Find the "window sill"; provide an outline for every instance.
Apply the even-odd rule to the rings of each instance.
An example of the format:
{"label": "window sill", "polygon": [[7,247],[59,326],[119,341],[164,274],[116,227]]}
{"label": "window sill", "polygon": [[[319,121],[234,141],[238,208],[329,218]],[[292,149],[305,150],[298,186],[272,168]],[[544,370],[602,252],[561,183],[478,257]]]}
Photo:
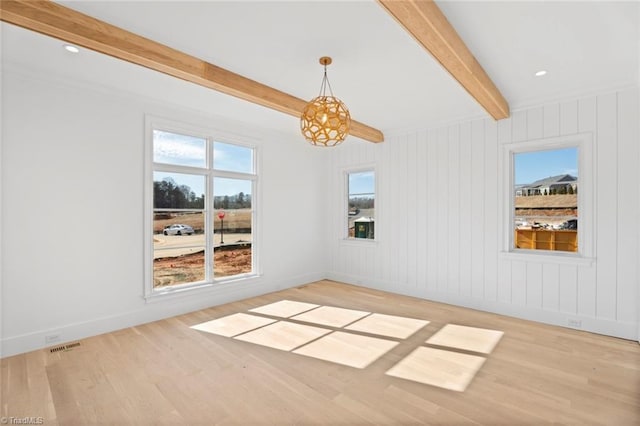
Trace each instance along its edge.
{"label": "window sill", "polygon": [[261,276],[258,274],[245,274],[217,280],[210,282],[204,282],[181,286],[169,287],[165,289],[152,291],[144,296],[146,303],[153,303],[161,301],[202,294],[216,290],[223,290],[232,287],[239,282],[250,283]]}
{"label": "window sill", "polygon": [[508,260],[526,261],[530,262],[547,263],[552,263],[564,265],[593,266],[591,265],[595,262],[595,258],[584,257],[578,254],[547,251],[541,250],[537,251],[529,250],[514,250],[508,252],[506,251],[500,252],[500,258]]}
{"label": "window sill", "polygon": [[344,238],[340,240],[340,244],[343,245],[348,246],[377,245],[379,240],[375,239],[352,238],[351,238]]}

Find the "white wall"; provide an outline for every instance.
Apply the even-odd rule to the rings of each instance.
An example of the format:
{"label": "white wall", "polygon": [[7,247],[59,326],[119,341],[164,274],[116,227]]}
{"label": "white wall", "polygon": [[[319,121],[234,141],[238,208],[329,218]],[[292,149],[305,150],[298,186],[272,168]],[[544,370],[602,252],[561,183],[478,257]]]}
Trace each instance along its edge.
{"label": "white wall", "polygon": [[[327,190],[324,181],[317,178],[323,170],[326,156],[300,140],[213,116],[200,116],[194,112],[107,89],[47,77],[42,73],[12,70],[3,72],[2,199],[2,327],[1,331],[2,357],[46,346],[44,336],[56,334],[63,342],[312,281],[323,278],[326,263],[316,248],[322,245],[325,216],[320,195]],[[145,113],[221,129],[258,138],[262,157],[260,175],[262,207],[260,249],[262,276],[249,282],[239,282],[195,295],[147,304],[143,298],[143,146]]]}
{"label": "white wall", "polygon": [[[637,335],[636,337],[639,343],[640,341],[640,249],[639,252],[639,256],[637,261],[638,275],[638,281],[637,310]],[[638,50],[638,80],[637,84],[640,88],[640,31],[637,38]],[[640,134],[640,115],[637,121],[638,131]],[[640,23],[640,7],[638,7],[638,20]],[[638,240],[640,240],[640,228],[638,231]],[[640,222],[640,213],[637,217],[637,221]],[[639,103],[640,101],[640,89],[638,92]],[[640,190],[640,185],[638,185],[638,189]]]}
{"label": "white wall", "polygon": [[[639,180],[638,91],[634,89],[516,111],[511,118],[496,123],[490,119],[465,122],[436,129],[388,137],[384,144],[349,143],[338,148],[327,171],[333,178],[327,198],[328,216],[335,218],[331,224],[329,278],[394,292],[565,326],[571,321],[581,321],[581,329],[632,339],[637,338],[638,292],[638,245],[639,209],[637,185]],[[593,133],[595,190],[596,256],[592,265],[561,264],[535,260],[516,260],[501,255],[501,210],[502,144],[576,134]],[[341,241],[342,169],[372,162],[377,165],[379,185],[376,230],[379,242],[357,244]]]}
{"label": "white wall", "polygon": [[[314,148],[296,138],[214,116],[204,116],[173,105],[30,72],[11,71],[2,73],[1,217],[0,355],[5,356],[46,346],[45,336],[55,334],[64,342],[328,277],[365,286],[566,326],[569,320],[581,320],[583,329],[626,338],[638,337],[638,216],[638,91],[629,90],[514,112],[513,118],[496,123],[489,119],[387,137],[384,144],[371,144],[353,139],[331,151]],[[263,275],[259,279],[169,301],[145,304],[143,295],[143,145],[145,113],[200,124],[261,138],[262,230],[261,262]],[[596,188],[596,260],[591,267],[504,259],[500,256],[499,187],[501,144],[585,132],[593,132]],[[341,242],[342,168],[376,163],[379,178],[377,243],[357,244]]]}
{"label": "white wall", "polygon": [[[2,70],[0,67],[0,119],[0,144],[0,191],[4,184],[3,176],[4,174],[2,170],[3,156],[2,152],[3,150],[4,128],[3,124],[4,102],[3,80],[2,75]],[[4,245],[2,242],[4,241],[3,234],[3,201],[2,192],[0,192],[0,307],[1,309],[3,305],[3,276],[2,272],[3,266],[3,251]],[[3,316],[0,311],[0,357],[3,352],[2,330],[4,329]],[[2,57],[3,49],[3,43],[0,43],[0,58]]]}

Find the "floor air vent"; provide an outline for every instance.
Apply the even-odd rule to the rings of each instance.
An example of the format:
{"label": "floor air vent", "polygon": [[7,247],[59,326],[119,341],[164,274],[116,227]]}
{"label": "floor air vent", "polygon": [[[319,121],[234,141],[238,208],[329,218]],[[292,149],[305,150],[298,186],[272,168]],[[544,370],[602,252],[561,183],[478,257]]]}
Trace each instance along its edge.
{"label": "floor air vent", "polygon": [[80,346],[80,343],[78,342],[74,342],[76,343],[72,343],[65,345],[64,345],[50,349],[51,354],[52,353],[69,350],[74,348]]}

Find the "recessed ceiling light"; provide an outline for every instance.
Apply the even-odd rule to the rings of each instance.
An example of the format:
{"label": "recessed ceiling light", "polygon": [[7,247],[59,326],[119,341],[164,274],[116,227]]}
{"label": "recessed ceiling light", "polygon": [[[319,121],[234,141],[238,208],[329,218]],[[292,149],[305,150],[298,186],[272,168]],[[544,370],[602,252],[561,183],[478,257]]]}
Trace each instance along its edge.
{"label": "recessed ceiling light", "polygon": [[536,71],[535,76],[539,77],[542,76],[543,76],[547,74],[547,71],[545,70],[541,70],[537,72]]}
{"label": "recessed ceiling light", "polygon": [[80,49],[78,47],[68,44],[66,44],[63,46],[66,51],[73,53],[79,53]]}

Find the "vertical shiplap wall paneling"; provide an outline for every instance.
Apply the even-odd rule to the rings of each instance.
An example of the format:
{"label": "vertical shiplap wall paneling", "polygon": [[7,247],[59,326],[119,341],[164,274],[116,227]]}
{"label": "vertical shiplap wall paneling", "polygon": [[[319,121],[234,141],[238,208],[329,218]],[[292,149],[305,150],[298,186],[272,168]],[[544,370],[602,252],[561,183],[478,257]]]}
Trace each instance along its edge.
{"label": "vertical shiplap wall paneling", "polygon": [[[525,302],[527,306],[540,309],[542,306],[543,291],[542,272],[542,264],[529,262],[526,269]],[[544,134],[544,108],[540,107],[527,110],[527,140],[534,140],[541,139]]]}
{"label": "vertical shiplap wall paneling", "polygon": [[[345,246],[341,251],[346,263],[351,269],[351,273],[355,276],[359,276],[363,267],[361,263],[356,261],[359,254],[362,250],[354,250],[354,247],[349,246]],[[358,149],[358,144],[350,144],[346,146],[346,153],[345,164],[360,164],[361,161],[357,154]],[[343,208],[341,210],[341,216],[344,216]]]}
{"label": "vertical shiplap wall paneling", "polygon": [[409,212],[407,208],[407,200],[411,195],[408,191],[408,170],[410,161],[408,157],[409,143],[410,136],[406,135],[403,139],[403,143],[398,144],[399,156],[399,176],[397,189],[398,195],[397,202],[392,205],[393,210],[392,212],[393,220],[398,222],[398,228],[399,233],[396,237],[398,240],[398,267],[399,281],[403,287],[403,292],[407,292],[407,286],[409,273],[408,268],[408,217],[416,212]]}
{"label": "vertical shiplap wall paneling", "polygon": [[[361,265],[355,264],[355,254],[360,252],[359,250],[355,250],[350,246],[345,246],[340,250],[341,262],[344,262],[345,267],[351,275],[357,275],[356,269]],[[350,144],[348,145],[343,145],[345,156],[344,161],[340,163],[343,168],[345,164],[360,164],[360,160],[356,154],[357,144]],[[340,208],[340,217],[344,217],[343,208]],[[343,239],[346,231],[342,230]],[[342,177],[343,181],[342,184],[344,188],[344,175]]]}
{"label": "vertical shiplap wall paneling", "polygon": [[422,295],[426,294],[428,252],[427,243],[428,237],[427,227],[430,219],[429,211],[427,207],[427,191],[428,186],[427,177],[428,161],[426,132],[419,132],[416,136],[416,147],[417,177],[416,175],[417,184],[415,193],[417,218],[416,216],[416,233],[417,235],[415,257],[416,255],[416,276],[417,294]]}
{"label": "vertical shiplap wall paneling", "polygon": [[[560,265],[559,270],[559,308],[561,312],[572,314],[577,313],[577,266],[571,265]],[[560,131],[561,135],[572,135],[578,132],[578,101],[571,101],[560,104]]]}
{"label": "vertical shiplap wall paneling", "polygon": [[[332,219],[336,225],[335,230],[335,241],[342,239],[344,234],[342,218],[343,218],[342,206],[343,200],[342,198],[343,178],[341,171],[339,168],[343,162],[338,158],[334,158],[332,173],[336,190],[336,197],[333,197],[333,204]],[[344,270],[347,266],[345,258],[340,247],[336,247],[336,249],[331,251],[333,255],[335,265]]]}
{"label": "vertical shiplap wall paneling", "polygon": [[[337,209],[335,214],[340,218],[339,225],[339,233],[338,238],[339,240],[343,239],[345,235],[344,224],[342,221],[344,216],[343,210],[345,201],[343,198],[343,191],[345,187],[345,181],[342,168],[350,161],[350,152],[351,150],[349,146],[342,146],[339,151],[342,155],[341,161],[338,162],[337,177],[339,192],[336,193],[338,200],[336,204]],[[348,256],[349,252],[348,251],[349,247],[339,247],[335,251],[338,263],[343,270],[347,270],[351,267]]]}
{"label": "vertical shiplap wall paneling", "polygon": [[[330,269],[338,270],[342,267],[337,262],[340,256],[337,256],[337,247],[334,248],[334,243],[338,241],[340,236],[339,233],[341,226],[339,221],[341,217],[337,204],[340,202],[340,196],[332,196],[327,199],[326,204],[327,208],[328,222],[331,227],[328,231],[329,238],[327,243],[331,248],[328,252]],[[339,187],[340,174],[337,167],[338,159],[338,155],[333,155],[329,156],[328,164],[326,168],[327,178],[330,182],[330,192],[332,192],[336,195],[335,192]]]}
{"label": "vertical shiplap wall paneling", "polygon": [[463,294],[481,299],[484,295],[484,282],[485,242],[483,228],[485,221],[485,199],[488,194],[485,190],[485,120],[474,120],[471,124],[470,146],[469,152],[470,160],[468,178],[469,191],[467,195],[470,203],[467,213],[463,210],[469,224],[469,236],[468,247],[470,260],[469,277],[469,292]]}
{"label": "vertical shiplap wall paneling", "polygon": [[419,166],[417,155],[417,134],[413,134],[409,136],[407,143],[407,178],[406,183],[407,191],[406,206],[408,219],[407,224],[407,284],[412,294],[415,294],[417,283],[417,250],[418,228],[417,230],[418,217],[421,213],[417,208],[418,181],[417,179],[418,175],[417,170]]}
{"label": "vertical shiplap wall paneling", "polygon": [[[566,313],[573,314],[577,313],[577,267],[573,265],[559,265],[559,278],[558,282],[559,290],[558,296],[559,310]],[[560,131],[561,135],[572,135],[578,132],[578,101],[571,101],[560,104]]]}
{"label": "vertical shiplap wall paneling", "polygon": [[511,303],[518,306],[522,306],[526,305],[527,291],[527,263],[523,261],[515,260],[511,262],[511,290],[512,294],[511,299]]}
{"label": "vertical shiplap wall paneling", "polygon": [[[366,270],[366,256],[367,246],[360,250],[354,250],[354,246],[349,248],[349,261],[354,267],[354,272],[356,276],[363,277]],[[364,160],[363,150],[365,144],[359,143],[357,144],[351,144],[351,164],[361,164]]]}
{"label": "vertical shiplap wall paneling", "polygon": [[560,106],[557,104],[553,104],[551,105],[545,105],[543,108],[543,138],[557,137],[560,133]]}
{"label": "vertical shiplap wall paneling", "polygon": [[577,313],[577,299],[576,295],[577,289],[577,267],[573,265],[565,265],[563,264],[559,266],[559,310],[564,313],[575,314]]}
{"label": "vertical shiplap wall paneling", "polygon": [[438,164],[439,160],[438,155],[438,134],[436,130],[432,129],[427,132],[427,156],[425,160],[425,166],[427,169],[427,180],[426,191],[424,194],[427,204],[426,208],[428,213],[427,218],[427,276],[427,290],[433,292],[437,291],[438,287],[438,258],[437,254],[439,250],[438,239],[439,228],[440,228],[438,215],[439,211],[439,206],[437,197],[438,191],[438,179],[439,171]]}
{"label": "vertical shiplap wall paneling", "polygon": [[[553,311],[557,311],[559,307],[559,268],[557,264],[544,264],[542,271],[542,309]],[[561,109],[559,104],[552,104],[543,106],[543,138],[550,138],[560,136],[560,125]]]}
{"label": "vertical shiplap wall paneling", "polygon": [[[371,270],[370,267],[369,256],[371,247],[367,245],[363,250],[352,250],[358,254],[359,260],[355,261],[360,265],[360,269],[358,271],[358,276],[368,276]],[[358,145],[358,149],[357,156],[359,162],[366,163],[368,157],[366,153],[368,147],[364,143]]]}
{"label": "vertical shiplap wall paneling", "polygon": [[511,124],[511,142],[519,142],[527,140],[527,111],[516,111],[512,113]]}
{"label": "vertical shiplap wall paneling", "polygon": [[447,144],[449,148],[448,183],[449,185],[446,197],[448,209],[447,214],[449,218],[447,235],[448,243],[448,256],[447,254],[448,275],[447,279],[448,285],[448,293],[455,294],[459,293],[459,285],[460,263],[459,255],[461,242],[460,239],[460,126],[450,126]]}
{"label": "vertical shiplap wall paneling", "polygon": [[472,220],[478,218],[477,213],[472,210],[472,202],[473,194],[471,188],[471,171],[472,167],[471,158],[472,143],[471,130],[471,122],[460,125],[459,144],[459,164],[460,176],[458,193],[459,197],[459,293],[468,297],[471,293],[472,242],[473,244],[471,224]]}
{"label": "vertical shiplap wall paneling", "polygon": [[[578,314],[594,317],[596,316],[596,282],[597,264],[592,265],[578,267],[577,296],[577,308]],[[590,97],[578,101],[578,132],[583,133],[587,133],[596,134],[597,112],[597,101],[596,97]],[[592,165],[584,165],[592,171],[592,173],[597,174],[597,169]],[[588,206],[586,205],[582,207],[593,210],[593,205]],[[590,227],[583,221],[584,230]],[[594,182],[598,180],[594,175]]]}
{"label": "vertical shiplap wall paneling", "polygon": [[395,186],[393,190],[394,193],[393,202],[389,204],[389,216],[388,221],[393,224],[393,233],[390,237],[392,242],[393,252],[391,257],[394,261],[392,266],[393,282],[398,285],[400,291],[404,291],[405,284],[406,270],[402,270],[401,263],[406,262],[406,258],[402,260],[402,248],[406,246],[406,228],[401,217],[402,204],[407,202],[402,197],[402,190],[401,188],[404,184],[404,176],[406,172],[406,161],[402,156],[403,150],[401,145],[405,145],[404,149],[406,150],[406,135],[399,139],[399,143],[393,149],[394,155],[392,155],[394,172],[395,178],[394,182]]}
{"label": "vertical shiplap wall paneling", "polygon": [[544,133],[543,112],[543,107],[527,110],[527,123],[526,127],[527,135],[527,140],[532,140],[541,139]]}
{"label": "vertical shiplap wall paneling", "polygon": [[438,291],[446,293],[448,281],[448,262],[449,222],[449,206],[447,205],[449,186],[449,153],[448,128],[443,128],[438,130],[437,151],[437,162],[433,165],[438,169],[437,184],[437,197],[435,200],[438,206],[437,223],[438,224],[437,237],[438,244],[436,254],[436,263],[438,271]]}
{"label": "vertical shiplap wall paneling", "polygon": [[398,251],[398,240],[397,235],[398,229],[397,222],[394,218],[394,213],[398,214],[395,207],[398,197],[397,185],[399,184],[399,170],[396,169],[398,164],[398,149],[397,145],[403,141],[402,137],[398,137],[391,142],[396,146],[390,146],[388,152],[388,156],[384,161],[388,170],[385,179],[389,179],[389,185],[388,192],[385,199],[386,224],[389,228],[386,237],[385,243],[389,249],[387,254],[387,258],[382,261],[386,263],[387,273],[389,277],[389,282],[396,284],[399,282],[397,257]]}
{"label": "vertical shiplap wall paneling", "polygon": [[[485,187],[483,189],[485,199],[484,208],[484,224],[483,229],[484,249],[483,253],[484,263],[484,299],[491,301],[497,301],[498,295],[498,277],[499,227],[500,219],[498,198],[500,189],[498,177],[498,164],[500,153],[498,142],[498,123],[492,120],[484,120],[484,139],[485,143],[484,156],[485,171],[484,176]],[[478,177],[474,175],[474,180]]]}
{"label": "vertical shiplap wall paneling", "polygon": [[532,308],[540,309],[542,308],[543,290],[543,263],[534,262],[528,262],[526,270],[527,279],[526,286],[526,305]]}
{"label": "vertical shiplap wall paneling", "polygon": [[[638,200],[635,196],[640,178],[638,171],[639,150],[638,127],[638,97],[636,92],[629,91],[618,94],[618,105],[618,203],[617,207],[618,239],[618,255],[617,262],[618,280],[617,303],[617,319],[627,322],[632,322],[636,320],[636,306],[639,282],[637,272],[637,268],[638,232],[631,232],[639,219],[638,213],[639,209]],[[630,250],[631,246],[635,250]]]}
{"label": "vertical shiplap wall paneling", "polygon": [[577,133],[578,127],[578,114],[577,101],[568,101],[560,104],[560,135],[569,135]]}
{"label": "vertical shiplap wall paneling", "polygon": [[542,309],[555,312],[559,310],[560,285],[559,284],[559,264],[543,264],[542,279],[543,284],[542,295]]}
{"label": "vertical shiplap wall paneling", "polygon": [[[359,254],[363,250],[354,250],[354,247],[350,246],[346,246],[342,251],[343,252],[343,256],[347,264],[352,269],[352,273],[357,276],[360,276],[363,266],[361,263],[356,261]],[[347,155],[347,159],[346,160],[347,164],[361,164],[361,160],[357,154],[358,149],[358,144],[349,144],[346,151]],[[344,216],[344,212],[341,208],[341,215]]]}
{"label": "vertical shiplap wall paneling", "polygon": [[390,149],[389,164],[387,178],[394,184],[389,194],[389,199],[387,202],[387,217],[386,222],[390,227],[390,232],[388,235],[388,242],[390,247],[389,260],[391,260],[390,269],[390,276],[391,282],[397,285],[401,283],[399,272],[399,245],[402,244],[400,231],[401,233],[400,223],[395,216],[399,214],[397,207],[400,201],[399,196],[399,189],[402,165],[399,160],[399,144],[403,143],[404,138],[399,138],[393,143],[397,144]]}
{"label": "vertical shiplap wall paneling", "polygon": [[[511,302],[516,305],[522,306],[526,305],[527,291],[527,266],[526,262],[518,261],[511,261]],[[540,119],[537,123],[529,123],[529,111],[514,111],[512,122],[512,142],[520,142],[529,140],[529,128],[535,127],[534,124],[542,124]]]}
{"label": "vertical shiplap wall paneling", "polygon": [[[366,266],[365,271],[362,275],[368,278],[375,275],[376,262],[377,250],[373,245],[369,244],[364,251],[366,254]],[[371,144],[363,144],[362,160],[364,164],[376,165],[375,157],[375,153],[378,147]],[[374,206],[375,208],[375,201]]]}
{"label": "vertical shiplap wall paneling", "polygon": [[597,244],[597,300],[596,313],[600,318],[616,319],[617,291],[617,239],[618,229],[616,221],[617,215],[618,176],[616,172],[618,155],[617,138],[617,96],[615,93],[597,97],[597,174],[596,187],[597,205],[596,218],[597,230],[596,234]]}
{"label": "vertical shiplap wall paneling", "polygon": [[[353,271],[354,266],[351,253],[352,253],[351,247],[347,246],[342,246],[338,251],[339,261],[343,268],[351,269],[351,273],[355,276],[355,271]],[[354,154],[354,148],[352,144],[341,146],[341,153],[343,154],[343,158],[340,162],[340,168],[344,167],[347,164],[358,164]],[[344,176],[341,169],[340,172],[340,184],[341,190],[339,193],[340,198],[339,211],[340,218],[344,217],[343,209],[344,205],[343,194],[342,190],[345,186]],[[344,238],[345,230],[341,226],[340,235],[340,239]]]}
{"label": "vertical shiplap wall paneling", "polygon": [[[498,264],[498,287],[497,295],[498,301],[511,304],[512,296],[511,261],[500,257]],[[498,184],[497,191],[497,197],[498,205],[497,209],[498,225],[497,229],[498,241],[498,250],[501,251],[506,238],[509,238],[503,234],[505,228],[501,225],[508,219],[508,213],[501,208],[498,201],[504,192],[504,187],[508,183],[504,182],[502,173],[498,170],[497,175]],[[506,119],[498,122],[497,132],[498,142],[498,149],[496,161],[497,170],[500,169],[501,159],[503,152],[503,145],[512,142],[512,123],[513,119]]]}
{"label": "vertical shiplap wall paneling", "polygon": [[384,282],[390,282],[389,268],[387,263],[390,255],[390,246],[389,242],[391,233],[391,225],[388,217],[390,193],[392,189],[388,159],[390,155],[390,150],[395,140],[388,140],[377,148],[376,164],[378,172],[376,186],[378,191],[375,202],[377,223],[377,227],[376,231],[378,241],[376,261],[376,273],[375,278]]}
{"label": "vertical shiplap wall paneling", "polygon": [[[374,285],[382,289],[563,325],[580,319],[584,329],[623,337],[635,337],[638,333],[639,270],[637,264],[640,258],[639,233],[640,194],[638,190],[640,154],[638,116],[640,108],[639,90],[633,89],[515,111],[511,118],[496,122],[488,118],[391,137],[382,145],[361,144],[338,151],[331,163],[334,170],[374,163],[379,171],[378,194],[376,209],[378,243],[372,244],[337,243],[331,255],[330,273],[363,285]],[[502,207],[502,197],[509,189],[504,179],[507,166],[504,144],[590,133],[593,138],[593,164],[583,164],[591,172],[594,184],[592,206],[581,206],[593,210],[593,225],[581,221],[584,233],[593,228],[595,251],[592,262],[549,261],[548,257],[517,257],[502,254],[510,232],[505,224],[511,214]],[[328,207],[334,214],[343,215],[341,200],[331,200]],[[342,176],[330,179],[335,189],[330,197],[341,193]],[[343,222],[332,218],[333,227]],[[344,230],[329,234],[343,236]]]}

